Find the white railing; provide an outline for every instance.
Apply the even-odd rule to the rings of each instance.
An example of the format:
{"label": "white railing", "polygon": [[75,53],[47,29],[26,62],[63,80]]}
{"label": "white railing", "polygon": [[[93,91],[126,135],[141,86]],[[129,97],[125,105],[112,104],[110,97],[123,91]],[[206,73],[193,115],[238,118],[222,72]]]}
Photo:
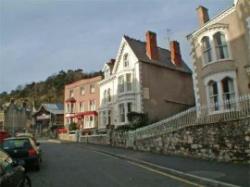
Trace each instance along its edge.
{"label": "white railing", "polygon": [[219,103],[208,105],[210,106],[202,107],[198,108],[194,107],[166,119],[160,121],[148,126],[137,129],[134,131],[130,131],[130,138],[132,139],[136,138],[137,139],[142,139],[160,135],[175,131],[188,126],[195,125],[205,124],[222,122],[236,120],[245,118],[250,117],[250,95],[245,95],[247,96],[243,96],[229,100],[225,100],[222,104],[217,104]]}

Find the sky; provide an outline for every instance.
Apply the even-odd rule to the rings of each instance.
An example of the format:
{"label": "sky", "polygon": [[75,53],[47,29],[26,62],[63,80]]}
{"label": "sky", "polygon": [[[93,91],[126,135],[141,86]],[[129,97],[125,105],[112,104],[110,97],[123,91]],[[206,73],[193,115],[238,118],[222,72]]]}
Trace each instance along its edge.
{"label": "sky", "polygon": [[196,9],[199,5],[203,5],[209,9],[210,19],[233,5],[233,0],[0,0],[0,92],[16,89],[18,85],[24,85],[36,81],[44,80],[51,75],[57,73],[61,70],[76,69],[82,69],[86,72],[100,71],[106,61],[116,56],[121,39],[124,34],[136,39],[145,41],[145,33],[149,30],[156,32],[158,45],[164,48],[169,48],[168,39],[173,40],[178,40],[180,43],[182,55],[185,62],[192,68],[190,54],[190,45],[185,37],[193,31],[198,28],[198,21]]}

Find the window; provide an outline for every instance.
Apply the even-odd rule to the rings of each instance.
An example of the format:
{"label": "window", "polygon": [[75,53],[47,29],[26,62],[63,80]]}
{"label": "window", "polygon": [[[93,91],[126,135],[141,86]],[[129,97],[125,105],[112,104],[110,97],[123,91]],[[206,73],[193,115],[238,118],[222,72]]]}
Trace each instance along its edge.
{"label": "window", "polygon": [[111,110],[108,110],[108,125],[111,125]]}
{"label": "window", "polygon": [[224,59],[229,58],[228,49],[227,43],[225,37],[225,35],[220,32],[218,32],[212,37],[214,38],[216,53],[218,59]]}
{"label": "window", "polygon": [[123,60],[123,64],[125,68],[129,66],[128,56],[127,52],[125,55],[124,53]]}
{"label": "window", "polygon": [[108,102],[111,102],[111,89],[109,87],[107,92]]}
{"label": "window", "polygon": [[106,110],[105,112],[104,110],[102,116],[103,114],[103,125],[106,126],[107,124],[107,123]]}
{"label": "window", "polygon": [[73,90],[70,90],[69,95],[71,98],[74,97],[74,94]]}
{"label": "window", "polygon": [[221,81],[222,85],[223,97],[224,109],[230,109],[232,106],[232,104],[230,104],[235,97],[234,85],[233,80],[232,78],[227,77],[225,78]]}
{"label": "window", "polygon": [[126,81],[127,87],[127,91],[131,91],[132,89],[132,83],[131,74],[126,74]]}
{"label": "window", "polygon": [[107,90],[104,90],[103,95],[103,102],[106,103],[107,101]]}
{"label": "window", "polygon": [[118,79],[118,92],[120,93],[124,92],[124,76],[120,76]]}
{"label": "window", "polygon": [[85,93],[85,89],[86,88],[82,87],[80,89],[80,95],[84,95]]}
{"label": "window", "polygon": [[70,113],[74,113],[74,104],[72,102],[70,105]]}
{"label": "window", "polygon": [[90,109],[90,111],[92,111],[96,110],[96,105],[95,100],[90,100],[90,105],[89,103]]}
{"label": "window", "polygon": [[218,103],[219,105],[218,94],[218,90],[217,83],[213,81],[211,81],[208,83],[209,95],[209,99],[212,112],[213,111],[215,111],[219,110],[219,106]]}
{"label": "window", "polygon": [[124,104],[119,104],[119,116],[120,122],[125,122],[125,111]]}
{"label": "window", "polygon": [[212,61],[212,52],[210,42],[208,37],[206,36],[207,37],[203,37],[202,42],[202,47],[204,62],[207,63]]}
{"label": "window", "polygon": [[84,104],[85,103],[81,102],[79,104],[79,110],[80,112],[84,112]]}
{"label": "window", "polygon": [[95,85],[90,85],[90,93],[94,93],[95,91]]}
{"label": "window", "polygon": [[132,110],[132,103],[130,102],[128,103],[127,104],[127,110],[129,114]]}

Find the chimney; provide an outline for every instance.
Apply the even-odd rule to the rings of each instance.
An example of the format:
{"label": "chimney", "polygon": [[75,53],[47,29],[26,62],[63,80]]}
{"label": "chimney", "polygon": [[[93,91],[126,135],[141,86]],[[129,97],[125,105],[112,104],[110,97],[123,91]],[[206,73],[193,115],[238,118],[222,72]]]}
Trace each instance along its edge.
{"label": "chimney", "polygon": [[159,56],[157,44],[156,33],[149,31],[147,31],[146,34],[146,53],[149,58],[149,59],[154,60],[159,60]]}
{"label": "chimney", "polygon": [[209,21],[208,9],[202,6],[200,6],[195,10],[197,10],[199,22],[200,27],[202,27],[205,23]]}
{"label": "chimney", "polygon": [[174,65],[179,66],[181,65],[182,61],[181,53],[179,43],[176,41],[171,41],[170,44],[171,60],[171,61]]}

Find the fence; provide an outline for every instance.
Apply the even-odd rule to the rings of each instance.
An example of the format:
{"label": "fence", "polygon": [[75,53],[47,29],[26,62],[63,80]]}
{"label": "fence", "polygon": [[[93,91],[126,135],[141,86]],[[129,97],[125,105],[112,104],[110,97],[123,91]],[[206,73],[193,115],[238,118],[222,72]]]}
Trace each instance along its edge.
{"label": "fence", "polygon": [[178,130],[178,129],[186,127],[192,125],[206,124],[211,123],[216,123],[222,121],[230,121],[250,117],[250,95],[245,95],[247,96],[243,96],[229,100],[225,100],[222,104],[210,104],[209,106],[198,108],[194,107],[166,119],[160,121],[148,126],[140,128],[134,131],[130,131],[129,134],[128,146],[133,143],[135,137],[137,139],[142,139],[160,135]]}

